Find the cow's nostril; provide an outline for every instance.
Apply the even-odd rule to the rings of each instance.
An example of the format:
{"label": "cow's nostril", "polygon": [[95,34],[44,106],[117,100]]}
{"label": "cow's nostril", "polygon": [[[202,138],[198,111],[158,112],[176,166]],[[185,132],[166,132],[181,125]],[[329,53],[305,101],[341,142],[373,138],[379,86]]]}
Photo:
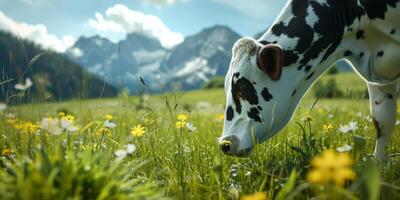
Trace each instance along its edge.
{"label": "cow's nostril", "polygon": [[225,153],[228,153],[230,149],[230,143],[222,143],[220,146],[222,151]]}

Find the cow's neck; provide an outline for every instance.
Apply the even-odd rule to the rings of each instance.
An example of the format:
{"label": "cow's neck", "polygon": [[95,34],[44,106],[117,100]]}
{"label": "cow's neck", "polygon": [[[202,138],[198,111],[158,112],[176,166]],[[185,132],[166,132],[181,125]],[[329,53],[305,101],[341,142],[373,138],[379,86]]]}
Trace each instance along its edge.
{"label": "cow's neck", "polygon": [[[356,0],[326,0],[326,4],[320,4],[314,1],[298,0],[294,0],[289,2],[283,12],[271,28],[263,35],[259,41],[263,43],[276,43],[282,46],[285,52],[283,73],[280,81],[284,81],[287,89],[291,90],[291,94],[293,110],[302,97],[315,80],[333,64],[344,56],[347,48],[349,49],[352,43],[351,41],[357,31],[362,25],[360,20],[362,17],[363,9],[358,5]],[[357,27],[356,31],[353,27]]]}

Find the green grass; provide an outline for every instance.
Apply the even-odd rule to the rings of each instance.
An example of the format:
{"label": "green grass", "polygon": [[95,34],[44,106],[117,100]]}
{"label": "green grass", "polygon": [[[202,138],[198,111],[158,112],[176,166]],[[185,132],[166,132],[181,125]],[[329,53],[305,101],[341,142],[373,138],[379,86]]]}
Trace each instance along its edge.
{"label": "green grass", "polygon": [[[5,111],[0,120],[0,149],[10,148],[13,153],[0,159],[0,199],[63,199],[67,198],[82,199],[142,199],[146,196],[150,199],[159,199],[161,196],[174,199],[232,199],[259,191],[265,191],[270,199],[294,197],[294,199],[326,198],[327,193],[332,198],[350,199],[355,198],[366,199],[373,196],[374,188],[380,188],[380,199],[400,199],[400,156],[391,156],[380,168],[379,178],[373,177],[374,173],[364,173],[369,169],[375,136],[373,124],[365,118],[369,115],[369,102],[365,99],[321,99],[311,111],[315,100],[310,93],[302,102],[291,121],[284,130],[267,142],[257,146],[252,155],[247,158],[230,157],[222,154],[216,142],[222,131],[223,122],[216,120],[216,115],[223,114],[225,101],[223,90],[216,89],[151,96],[143,103],[136,97],[121,96],[117,98],[88,100],[76,100],[58,103],[35,103],[12,107]],[[355,160],[356,180],[347,184],[342,188],[328,186],[324,189],[308,183],[306,177],[310,167],[311,159],[325,149],[334,149],[345,144],[349,144],[355,147],[352,152]],[[38,134],[27,134],[13,128],[7,121],[6,113],[14,113],[18,119],[29,120],[39,123],[43,117],[57,117],[60,110],[76,116],[75,124],[81,128],[77,133],[69,134],[65,133],[56,136],[41,130]],[[175,127],[176,117],[180,112],[190,116],[189,120],[198,128],[198,132],[190,133],[187,129],[179,130]],[[335,76],[338,82],[352,84],[351,90],[361,90],[366,87],[353,75],[344,74]],[[395,127],[388,153],[393,154],[400,152],[400,127]],[[117,126],[108,135],[100,132],[106,114],[111,114]],[[136,152],[119,161],[114,154],[118,150],[123,148],[128,144],[136,145]],[[359,129],[349,134],[342,134],[337,131],[340,124],[347,124],[351,121],[357,121]],[[130,133],[130,129],[139,124],[143,125],[146,132],[143,137],[133,137]],[[352,140],[354,135],[363,137],[366,143],[365,147],[356,147],[360,143]],[[325,124],[331,124],[335,127],[327,132],[323,131]],[[303,121],[304,115],[310,115],[311,121]],[[203,106],[207,101],[210,106]]]}

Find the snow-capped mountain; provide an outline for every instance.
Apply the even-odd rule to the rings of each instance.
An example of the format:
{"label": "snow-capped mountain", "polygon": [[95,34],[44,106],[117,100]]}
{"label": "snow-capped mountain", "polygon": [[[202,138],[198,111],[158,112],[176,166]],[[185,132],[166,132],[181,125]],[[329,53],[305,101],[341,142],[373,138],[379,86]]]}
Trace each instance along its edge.
{"label": "snow-capped mountain", "polygon": [[228,68],[231,57],[231,50],[234,42],[240,38],[240,35],[239,35],[229,28],[225,26],[215,26],[203,30],[199,33],[185,38],[184,42],[180,44],[167,54],[164,61],[161,64],[160,70],[167,74],[167,85],[173,88],[186,90],[199,88],[212,77],[218,75],[220,76],[225,74]]}
{"label": "snow-capped mountain", "polygon": [[88,71],[105,80],[109,83],[120,88],[127,88],[134,93],[140,90],[138,76],[143,77],[147,84],[156,91],[167,91],[173,89],[184,89],[182,90],[201,88],[205,82],[215,75],[224,75],[227,71],[231,56],[231,49],[234,43],[240,36],[228,27],[224,26],[215,26],[203,30],[199,33],[185,38],[184,42],[169,50],[162,47],[158,40],[140,34],[134,33],[129,34],[126,38],[118,43],[114,43],[107,39],[96,36],[87,38],[82,37],[67,51],[66,56],[75,62],[85,67]]}

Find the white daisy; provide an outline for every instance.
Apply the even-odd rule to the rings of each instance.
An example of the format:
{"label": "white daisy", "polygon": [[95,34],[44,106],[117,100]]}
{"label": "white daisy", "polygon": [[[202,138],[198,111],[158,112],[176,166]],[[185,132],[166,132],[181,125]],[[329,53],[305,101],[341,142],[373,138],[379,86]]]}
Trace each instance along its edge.
{"label": "white daisy", "polygon": [[42,127],[40,128],[54,135],[58,135],[62,134],[62,129],[59,125],[59,120],[57,119],[49,118],[45,117],[47,118],[42,118],[40,126]]}
{"label": "white daisy", "polygon": [[340,147],[337,147],[336,149],[337,151],[342,153],[343,152],[348,152],[352,150],[354,148],[350,145],[346,144]]}
{"label": "white daisy", "polygon": [[104,126],[108,128],[115,128],[116,127],[116,123],[114,123],[108,120],[107,119],[104,123]]}
{"label": "white daisy", "polygon": [[191,132],[195,132],[199,129],[198,128],[194,126],[191,122],[190,122],[186,123],[186,125],[187,129]]}
{"label": "white daisy", "polygon": [[126,152],[128,151],[124,150],[121,149],[116,151],[115,150],[114,154],[117,158],[122,160],[122,159],[126,157],[128,153]]}
{"label": "white daisy", "polygon": [[24,91],[30,88],[33,84],[32,80],[30,78],[26,78],[25,81],[25,83],[23,84],[19,83],[14,86],[15,89],[18,90]]}
{"label": "white daisy", "polygon": [[133,144],[128,144],[126,147],[126,151],[128,154],[132,154],[136,149],[136,146]]}

